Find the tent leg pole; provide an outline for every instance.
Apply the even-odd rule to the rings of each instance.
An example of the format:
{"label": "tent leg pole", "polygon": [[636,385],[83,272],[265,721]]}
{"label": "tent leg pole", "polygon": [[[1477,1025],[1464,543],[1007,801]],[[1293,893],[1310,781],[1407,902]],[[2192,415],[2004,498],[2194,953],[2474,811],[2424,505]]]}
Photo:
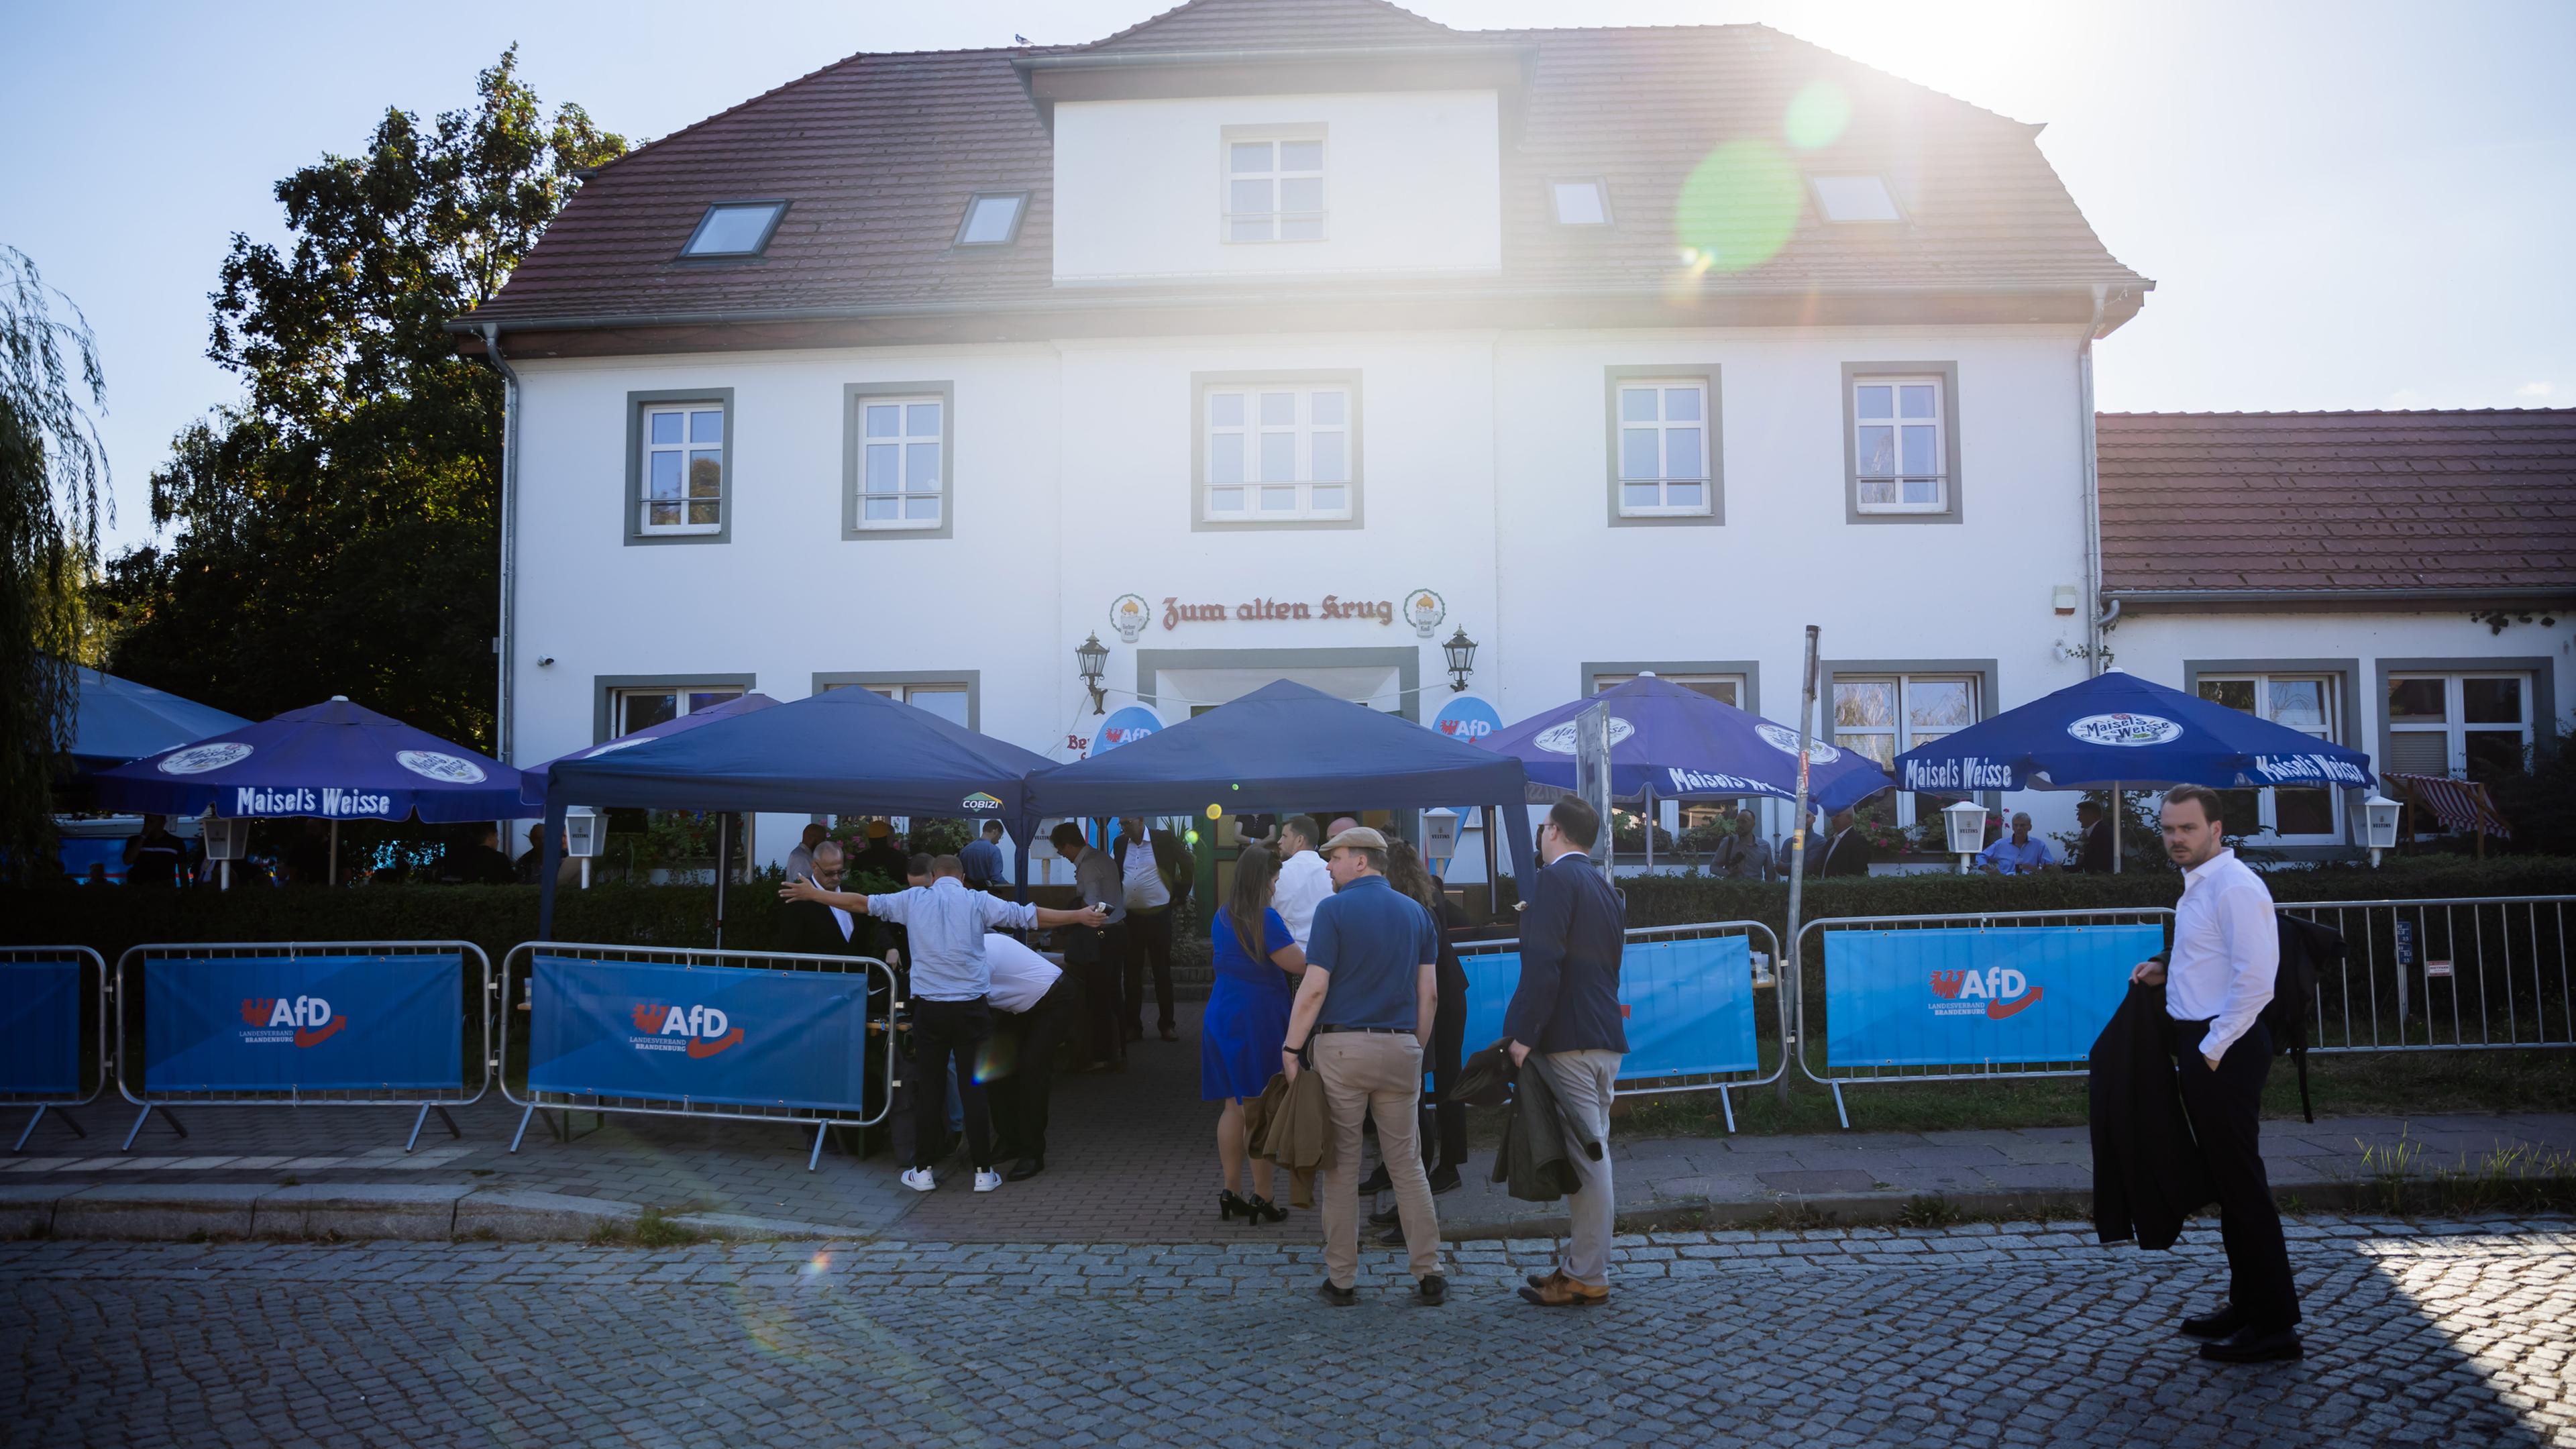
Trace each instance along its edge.
{"label": "tent leg pole", "polygon": [[818,1169],[819,1158],[830,1123],[817,1123],[813,1145],[809,1154],[808,1171],[812,1172]]}
{"label": "tent leg pole", "polygon": [[46,1114],[48,1106],[38,1105],[11,1149],[12,1154],[22,1153],[36,1128]]}
{"label": "tent leg pole", "polygon": [[326,866],[326,885],[336,888],[339,838],[339,820],[333,819],[329,824],[328,860]]}
{"label": "tent leg pole", "polygon": [[508,1150],[514,1154],[519,1151],[527,1128],[536,1111],[535,1106],[528,1106],[523,1111],[522,1117],[512,1138]]}
{"label": "tent leg pole", "polygon": [[1727,1130],[1731,1136],[1737,1130],[1731,1103],[1729,1088],[1720,1084],[1721,1103]]}

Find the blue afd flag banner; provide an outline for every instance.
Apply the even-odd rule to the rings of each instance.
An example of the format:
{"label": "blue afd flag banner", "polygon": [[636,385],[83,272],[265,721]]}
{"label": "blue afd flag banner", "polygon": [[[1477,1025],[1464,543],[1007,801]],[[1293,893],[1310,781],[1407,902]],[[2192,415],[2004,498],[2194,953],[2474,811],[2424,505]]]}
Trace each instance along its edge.
{"label": "blue afd flag banner", "polygon": [[868,974],[587,960],[539,955],[534,962],[529,1086],[531,1090],[669,1101],[864,1112]]}
{"label": "blue afd flag banner", "polygon": [[[1749,941],[1742,936],[1683,940],[1629,941],[1623,949],[1619,993],[1629,1050],[1621,1065],[1622,1081],[1756,1069],[1759,1065],[1752,997]],[[1520,957],[1516,952],[1461,957],[1470,984],[1464,1040],[1469,1053],[1501,1037],[1505,1010],[1520,978]]]}
{"label": "blue afd flag banner", "polygon": [[464,969],[461,952],[440,954],[153,958],[144,961],[146,1092],[334,1090],[460,1090],[463,1078],[462,1025]]}
{"label": "blue afd flag banner", "polygon": [[2081,1061],[2126,994],[2130,969],[2165,945],[2162,925],[2144,925],[1829,931],[1825,938],[1827,1066],[1975,1065]]}
{"label": "blue afd flag banner", "polygon": [[0,1093],[73,1097],[80,1092],[81,960],[67,959],[0,963],[0,1041],[8,1044],[0,1054]]}

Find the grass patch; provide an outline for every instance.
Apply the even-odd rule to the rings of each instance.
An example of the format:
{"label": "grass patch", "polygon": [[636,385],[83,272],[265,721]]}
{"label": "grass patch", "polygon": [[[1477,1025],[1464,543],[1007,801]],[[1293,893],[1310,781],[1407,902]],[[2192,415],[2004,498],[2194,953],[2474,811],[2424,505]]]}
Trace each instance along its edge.
{"label": "grass patch", "polygon": [[1899,1227],[1918,1228],[1940,1228],[1952,1226],[1965,1220],[1965,1213],[1941,1194],[1918,1194],[1910,1197],[1898,1210],[1894,1220]]}
{"label": "grass patch", "polygon": [[2430,1161],[2422,1147],[2403,1136],[2388,1147],[2362,1146],[2366,1209],[2396,1214],[2445,1216],[2499,1212],[2558,1212],[2576,1210],[2576,1156],[2563,1151],[2519,1146],[2471,1159],[2464,1154],[2450,1165]]}
{"label": "grass patch", "polygon": [[662,1248],[691,1245],[707,1240],[707,1235],[670,1220],[659,1207],[647,1206],[632,1223],[601,1223],[590,1230],[587,1240],[592,1246],[629,1246],[649,1248]]}

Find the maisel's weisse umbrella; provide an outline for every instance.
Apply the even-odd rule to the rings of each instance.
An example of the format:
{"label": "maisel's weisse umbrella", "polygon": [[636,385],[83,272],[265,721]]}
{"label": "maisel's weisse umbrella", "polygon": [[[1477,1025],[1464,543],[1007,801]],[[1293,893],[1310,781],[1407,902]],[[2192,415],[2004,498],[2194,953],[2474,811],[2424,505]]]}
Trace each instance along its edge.
{"label": "maisel's weisse umbrella", "polygon": [[550,766],[559,761],[587,760],[673,734],[700,728],[726,718],[774,707],[780,702],[762,693],[750,692],[622,735],[605,742],[579,749],[523,770],[523,802],[532,809],[542,814],[545,784]]}
{"label": "maisel's weisse umbrella", "polygon": [[520,771],[335,696],[325,703],[296,710],[104,771],[98,777],[98,801],[108,808],[187,816],[212,808],[218,817],[306,817],[400,821],[414,815],[429,823],[505,819],[522,813]]}
{"label": "maisel's weisse umbrella", "polygon": [[75,737],[70,754],[83,769],[100,770],[251,725],[251,721],[167,692],[87,668],[77,670],[78,688]]}
{"label": "maisel's weisse umbrella", "polygon": [[[1487,748],[1520,758],[1532,784],[1571,790],[1575,783],[1575,716],[1596,701],[1609,704],[1613,795],[1622,800],[1760,796],[1794,802],[1797,783],[1798,732],[1660,678],[1644,676],[1501,729],[1479,741]],[[1810,799],[1830,813],[1891,787],[1891,779],[1867,758],[1820,741],[1810,741]]]}

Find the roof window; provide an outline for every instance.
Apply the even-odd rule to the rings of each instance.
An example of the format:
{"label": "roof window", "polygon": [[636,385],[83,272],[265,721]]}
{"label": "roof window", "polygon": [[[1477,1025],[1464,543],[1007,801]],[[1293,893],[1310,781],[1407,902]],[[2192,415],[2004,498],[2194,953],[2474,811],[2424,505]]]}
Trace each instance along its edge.
{"label": "roof window", "polygon": [[789,204],[782,200],[716,203],[710,206],[682,249],[682,257],[699,258],[758,256],[764,250]]}
{"label": "roof window", "polygon": [[957,246],[1004,246],[1014,242],[1026,209],[1029,192],[977,193],[970,197],[955,240]]}
{"label": "roof window", "polygon": [[1604,226],[1610,223],[1610,215],[1605,184],[1599,177],[1552,181],[1551,186],[1555,218],[1559,224],[1569,226]]}
{"label": "roof window", "polygon": [[1812,182],[1822,214],[1830,222],[1893,222],[1904,219],[1883,179],[1875,175],[1815,176]]}

